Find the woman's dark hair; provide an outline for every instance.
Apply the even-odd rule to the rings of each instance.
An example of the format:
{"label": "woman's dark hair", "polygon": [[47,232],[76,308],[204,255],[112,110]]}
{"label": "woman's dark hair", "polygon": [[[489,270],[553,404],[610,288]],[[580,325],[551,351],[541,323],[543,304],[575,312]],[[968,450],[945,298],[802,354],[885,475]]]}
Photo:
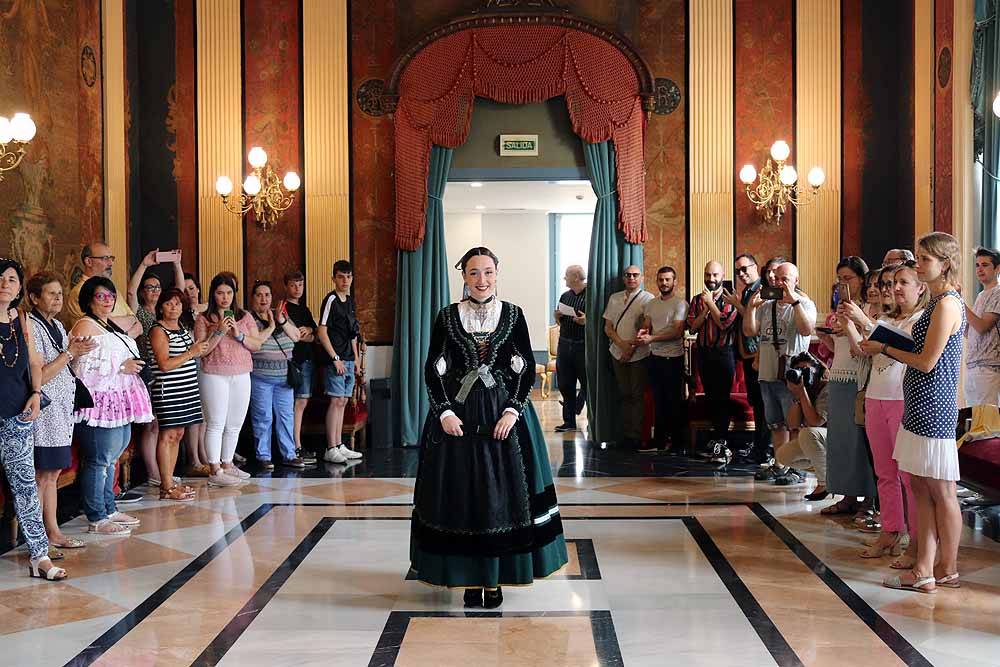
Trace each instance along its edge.
{"label": "woman's dark hair", "polygon": [[267,280],[258,280],[254,282],[254,283],[250,293],[251,297],[256,296],[257,290],[262,287],[267,287],[273,293],[273,288],[271,282]]}
{"label": "woman's dark hair", "polygon": [[[62,287],[62,282],[59,276],[53,272],[45,271],[41,271],[32,276],[28,281],[25,287],[27,294],[40,299],[43,290],[45,286],[54,282],[59,283]],[[32,309],[35,304],[31,303]]]}
{"label": "woman's dark hair", "polygon": [[200,282],[194,274],[186,271],[183,275],[185,280],[190,280],[194,283],[198,290],[200,295],[202,291]]}
{"label": "woman's dark hair", "polygon": [[762,269],[761,273],[766,275],[767,272],[773,269],[782,264],[786,263],[787,261],[784,257],[780,256],[776,256],[771,258],[766,261]]}
{"label": "woman's dark hair", "polygon": [[20,263],[13,259],[3,258],[0,261],[0,275],[13,267],[17,275],[20,286],[20,290],[8,307],[15,308],[19,305],[25,293],[24,278],[24,273],[23,268]]}
{"label": "woman's dark hair", "polygon": [[467,251],[455,266],[455,268],[462,270],[464,272],[467,264],[473,256],[486,256],[492,259],[496,268],[499,268],[499,261],[496,255],[489,249],[485,247],[480,246],[478,247],[474,247]]}
{"label": "woman's dark hair", "polygon": [[838,263],[836,269],[838,271],[842,268],[848,268],[858,277],[863,279],[869,271],[867,264],[860,256],[848,256],[842,258]]}
{"label": "woman's dark hair", "polygon": [[[144,293],[145,288],[147,283],[154,280],[162,287],[162,282],[157,274],[151,273],[146,273],[141,280],[140,283],[137,296],[139,299],[140,304],[149,310],[149,303],[147,303],[147,299]],[[162,294],[162,288],[161,290],[161,296]]]}
{"label": "woman's dark hair", "polygon": [[209,320],[217,320],[222,319],[224,309],[220,309],[215,298],[215,293],[218,288],[223,285],[230,287],[233,291],[233,300],[230,310],[232,310],[234,319],[238,322],[243,318],[245,314],[238,304],[238,285],[235,276],[232,272],[222,272],[213,277],[211,282],[207,298],[208,307],[206,313]]}
{"label": "woman's dark hair", "polygon": [[189,308],[189,300],[184,292],[176,287],[172,287],[162,291],[155,305],[155,315],[158,320],[163,318],[162,306],[174,298],[179,299],[182,306],[182,311],[181,320],[184,314]]}
{"label": "woman's dark hair", "polygon": [[[96,293],[99,288],[103,288],[109,292],[117,296],[117,291],[113,282],[109,279],[103,276],[93,276],[85,281],[79,293],[78,301],[82,312],[93,319],[98,319],[93,312],[92,304]],[[121,333],[125,333],[125,331],[119,327],[109,318],[106,323],[106,326],[114,331]]]}

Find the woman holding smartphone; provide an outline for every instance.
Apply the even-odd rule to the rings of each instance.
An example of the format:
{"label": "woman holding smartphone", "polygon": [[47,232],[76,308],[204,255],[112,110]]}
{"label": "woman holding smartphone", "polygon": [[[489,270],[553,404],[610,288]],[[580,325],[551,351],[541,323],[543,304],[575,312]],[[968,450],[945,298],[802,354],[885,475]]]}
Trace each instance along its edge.
{"label": "woman holding smartphone", "polygon": [[[860,308],[864,307],[864,278],[869,269],[861,257],[849,256],[841,259],[836,268],[838,301],[837,310],[828,318],[831,334],[821,333],[819,337],[823,344],[834,353],[828,374],[829,413],[828,417],[827,488],[830,493],[845,496],[841,501],[822,510],[825,515],[857,513],[860,520],[868,519],[875,491],[874,473],[870,461],[867,441],[863,427],[857,425],[855,418],[855,403],[859,388],[859,363],[851,348],[852,335],[858,337],[855,326],[846,315],[847,304],[852,303]],[[867,501],[859,506],[856,497],[865,497]]]}
{"label": "woman holding smartphone", "polygon": [[210,285],[207,311],[196,318],[195,335],[196,340],[208,340],[208,347],[202,360],[200,380],[201,397],[206,423],[205,443],[210,470],[209,485],[224,487],[235,486],[251,476],[232,464],[240,431],[249,407],[251,390],[250,374],[253,368],[252,352],[257,351],[274,330],[273,318],[266,328],[259,331],[252,315],[236,306],[238,287],[234,273],[224,272],[215,276]]}
{"label": "woman holding smartphone", "polygon": [[[204,444],[205,423],[201,423],[189,425],[185,431],[185,440],[188,456],[188,464],[185,476],[194,477],[208,477],[211,471],[207,463],[208,459]],[[207,310],[207,305],[201,301],[201,286],[199,280],[193,273],[185,272],[184,277],[183,290],[186,296],[187,307],[180,320],[185,327],[193,332],[196,317]]]}

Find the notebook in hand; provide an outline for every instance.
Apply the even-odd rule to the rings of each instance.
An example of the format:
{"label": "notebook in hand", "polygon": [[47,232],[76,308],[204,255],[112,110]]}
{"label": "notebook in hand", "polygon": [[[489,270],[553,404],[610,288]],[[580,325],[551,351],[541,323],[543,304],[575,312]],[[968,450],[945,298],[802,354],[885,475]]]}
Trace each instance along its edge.
{"label": "notebook in hand", "polygon": [[912,352],[915,347],[915,342],[911,335],[905,331],[881,321],[876,324],[868,338],[869,340],[886,344],[894,348],[908,352]]}

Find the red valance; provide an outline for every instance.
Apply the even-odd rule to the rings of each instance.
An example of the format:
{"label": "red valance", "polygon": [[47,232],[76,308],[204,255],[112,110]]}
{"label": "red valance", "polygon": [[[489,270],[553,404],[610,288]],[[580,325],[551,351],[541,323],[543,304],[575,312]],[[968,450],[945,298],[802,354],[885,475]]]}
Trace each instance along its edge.
{"label": "red valance", "polygon": [[617,47],[595,35],[558,26],[496,26],[464,30],[438,39],[416,54],[401,77],[395,122],[396,244],[402,250],[416,250],[423,242],[427,199],[426,187],[431,144],[454,148],[464,143],[469,131],[474,100],[477,95],[508,104],[536,103],[564,94],[575,134],[593,144],[611,139],[615,142],[619,208],[619,227],[630,244],[646,241],[643,160],[643,140],[645,120],[641,105],[639,81],[633,66]]}

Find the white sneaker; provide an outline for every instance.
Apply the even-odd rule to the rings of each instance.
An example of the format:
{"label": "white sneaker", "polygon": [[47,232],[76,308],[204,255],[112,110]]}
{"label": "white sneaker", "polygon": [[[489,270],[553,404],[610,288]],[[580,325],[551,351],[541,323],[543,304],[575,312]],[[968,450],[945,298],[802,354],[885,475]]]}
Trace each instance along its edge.
{"label": "white sneaker", "polygon": [[237,477],[227,474],[222,469],[217,473],[213,474],[208,477],[208,486],[225,487],[239,486],[241,484],[241,480]]}
{"label": "white sneaker", "polygon": [[347,460],[359,459],[363,458],[363,454],[348,448],[342,444],[337,447],[337,449]]}
{"label": "white sneaker", "polygon": [[226,474],[238,479],[250,479],[251,475],[247,473],[236,467],[232,467],[230,468],[222,468],[222,471]]}
{"label": "white sneaker", "polygon": [[340,447],[333,447],[327,449],[324,455],[324,461],[329,463],[342,464],[347,463],[347,457],[340,451]]}

